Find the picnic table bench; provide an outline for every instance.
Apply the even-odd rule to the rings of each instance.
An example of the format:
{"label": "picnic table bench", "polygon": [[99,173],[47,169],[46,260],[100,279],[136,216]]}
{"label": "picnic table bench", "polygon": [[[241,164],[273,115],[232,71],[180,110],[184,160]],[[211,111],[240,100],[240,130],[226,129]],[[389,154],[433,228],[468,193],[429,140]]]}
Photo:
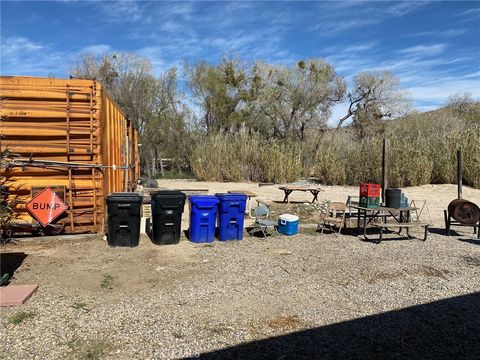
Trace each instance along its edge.
{"label": "picnic table bench", "polygon": [[288,198],[291,193],[295,191],[308,192],[309,192],[313,195],[313,199],[310,203],[316,203],[314,202],[318,201],[318,196],[319,192],[323,191],[321,188],[315,187],[293,186],[281,186],[283,187],[279,187],[279,189],[284,191],[285,196],[284,197],[283,202],[287,203],[289,202]]}
{"label": "picnic table bench", "polygon": [[420,240],[426,241],[428,236],[428,227],[432,224],[426,223],[411,222],[409,223],[376,223],[372,225],[380,229],[380,234],[378,242],[379,243],[382,241],[383,237],[383,233],[384,229],[392,229],[399,228],[398,234],[401,234],[401,230],[405,228],[406,229],[406,233],[409,238],[415,238],[409,234],[409,229],[414,228],[419,228],[423,227],[424,229],[424,237]]}
{"label": "picnic table bench", "polygon": [[182,192],[188,195],[193,194],[201,193],[202,194],[208,194],[209,190],[210,189],[202,188],[191,188],[187,189],[175,189]]}

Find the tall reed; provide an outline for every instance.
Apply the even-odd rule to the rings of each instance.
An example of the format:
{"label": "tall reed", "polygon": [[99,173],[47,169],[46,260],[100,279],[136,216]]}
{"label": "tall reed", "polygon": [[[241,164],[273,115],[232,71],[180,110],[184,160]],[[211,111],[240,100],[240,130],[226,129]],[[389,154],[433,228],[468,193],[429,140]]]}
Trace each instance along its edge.
{"label": "tall reed", "polygon": [[397,187],[414,186],[431,183],[454,183],[456,175],[456,150],[461,148],[463,155],[463,184],[480,189],[480,109],[466,117],[460,117],[448,111],[439,111],[431,113],[414,115],[408,118],[390,122],[382,136],[373,136],[359,140],[352,129],[330,130],[322,134],[312,132],[303,143],[296,140],[267,139],[257,134],[250,135],[246,130],[236,134],[220,134],[203,137],[198,141],[190,158],[191,169],[198,179],[216,181],[257,181],[278,183],[295,181],[302,177],[315,176],[324,184],[335,185],[356,185],[361,182],[379,182],[381,178],[381,166],[382,144],[384,136],[389,139],[389,185]]}

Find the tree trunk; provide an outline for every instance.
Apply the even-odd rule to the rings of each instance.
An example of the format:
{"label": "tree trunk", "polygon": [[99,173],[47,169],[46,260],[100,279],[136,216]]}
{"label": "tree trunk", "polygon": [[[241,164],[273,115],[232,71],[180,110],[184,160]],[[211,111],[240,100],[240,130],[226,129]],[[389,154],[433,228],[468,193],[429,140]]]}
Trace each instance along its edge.
{"label": "tree trunk", "polygon": [[157,171],[156,162],[156,152],[154,148],[152,148],[151,151],[151,173],[150,178],[152,178],[156,175]]}

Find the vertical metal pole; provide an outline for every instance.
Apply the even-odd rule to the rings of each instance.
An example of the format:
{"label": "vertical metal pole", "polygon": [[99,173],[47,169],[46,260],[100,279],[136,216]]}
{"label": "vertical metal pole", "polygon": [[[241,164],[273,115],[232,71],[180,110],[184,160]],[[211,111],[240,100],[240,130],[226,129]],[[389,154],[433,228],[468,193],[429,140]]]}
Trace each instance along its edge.
{"label": "vertical metal pole", "polygon": [[160,157],[160,164],[161,176],[163,177],[165,176],[164,169],[163,161],[161,155]]}
{"label": "vertical metal pole", "polygon": [[388,139],[384,138],[383,142],[382,157],[382,202],[384,205],[386,201],[385,196],[385,190],[388,186]]}
{"label": "vertical metal pole", "polygon": [[66,152],[67,162],[70,161],[70,92],[69,87],[71,86],[67,84],[66,87],[66,138]]}
{"label": "vertical metal pole", "polygon": [[72,234],[74,231],[74,210],[73,193],[72,168],[68,166],[68,179],[69,187],[68,185],[69,199],[69,203],[70,223],[70,230]]}
{"label": "vertical metal pole", "polygon": [[462,197],[462,159],[461,150],[457,150],[457,179],[458,195],[458,199],[461,199]]}

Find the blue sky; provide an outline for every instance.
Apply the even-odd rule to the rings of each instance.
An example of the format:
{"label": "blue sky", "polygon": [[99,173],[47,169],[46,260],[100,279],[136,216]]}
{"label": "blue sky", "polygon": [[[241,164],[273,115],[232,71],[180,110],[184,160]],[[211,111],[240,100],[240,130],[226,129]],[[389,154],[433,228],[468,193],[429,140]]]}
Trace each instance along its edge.
{"label": "blue sky", "polygon": [[442,106],[450,94],[468,90],[475,98],[480,98],[480,1],[403,1],[356,1],[346,2],[308,1],[219,2],[213,1],[177,2],[143,1],[56,1],[7,1],[1,0],[1,74],[68,77],[69,66],[77,55],[87,51],[99,54],[114,51],[129,51],[150,59],[157,74],[172,66],[178,66],[185,60],[205,60],[216,64],[224,54],[237,55],[246,60],[253,61],[259,59],[278,64],[290,64],[304,58],[324,58],[333,65],[338,73],[350,80],[357,72],[372,70],[390,70],[401,79],[402,88],[410,92],[418,109],[427,110]]}

